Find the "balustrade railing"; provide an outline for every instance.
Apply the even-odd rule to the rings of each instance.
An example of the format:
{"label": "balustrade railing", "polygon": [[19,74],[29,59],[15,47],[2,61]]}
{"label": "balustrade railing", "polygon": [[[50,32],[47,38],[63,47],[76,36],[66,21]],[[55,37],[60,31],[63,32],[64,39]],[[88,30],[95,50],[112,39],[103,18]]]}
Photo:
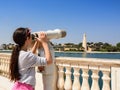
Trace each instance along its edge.
{"label": "balustrade railing", "polygon": [[8,78],[9,76],[9,65],[10,61],[9,63],[10,59],[10,54],[0,54],[0,75],[4,76]]}
{"label": "balustrade railing", "polygon": [[[58,81],[57,85],[59,89],[60,90],[111,90],[111,68],[114,67],[120,67],[120,60],[115,60],[111,59],[111,60],[106,59],[102,59],[86,58],[79,58],[63,57],[59,57],[57,58],[56,59],[56,64],[58,68]],[[72,78],[74,79],[71,79]]]}
{"label": "balustrade railing", "polygon": [[[56,60],[56,65],[58,69],[58,77],[57,86],[59,90],[111,90],[111,68],[114,67],[120,67],[120,60],[115,60],[111,59],[111,60],[106,59],[102,59],[86,58],[81,58],[63,57],[57,57]],[[0,75],[2,75],[8,78],[9,76],[9,68],[10,54],[0,54]]]}

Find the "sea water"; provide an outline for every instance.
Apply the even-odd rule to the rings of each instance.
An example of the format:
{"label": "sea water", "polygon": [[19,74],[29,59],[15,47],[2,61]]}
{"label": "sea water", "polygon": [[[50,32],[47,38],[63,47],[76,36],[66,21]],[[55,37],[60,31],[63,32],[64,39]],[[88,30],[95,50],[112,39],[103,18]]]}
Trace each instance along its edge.
{"label": "sea water", "polygon": [[[76,57],[80,58],[78,57],[83,58],[100,58],[113,59],[120,59],[120,52],[55,52],[55,57]],[[0,53],[10,53],[13,51],[9,50],[0,50]]]}
{"label": "sea water", "polygon": [[100,58],[113,59],[120,59],[120,52],[55,52],[55,56],[58,57],[77,57],[80,58],[78,57],[83,58]]}

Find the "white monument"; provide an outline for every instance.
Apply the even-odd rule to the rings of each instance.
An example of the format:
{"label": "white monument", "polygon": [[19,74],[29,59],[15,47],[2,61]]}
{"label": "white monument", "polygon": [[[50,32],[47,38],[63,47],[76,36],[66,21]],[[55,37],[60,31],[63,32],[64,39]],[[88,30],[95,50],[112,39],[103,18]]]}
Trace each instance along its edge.
{"label": "white monument", "polygon": [[84,32],[83,38],[82,47],[83,47],[85,52],[87,51],[87,45],[86,34]]}

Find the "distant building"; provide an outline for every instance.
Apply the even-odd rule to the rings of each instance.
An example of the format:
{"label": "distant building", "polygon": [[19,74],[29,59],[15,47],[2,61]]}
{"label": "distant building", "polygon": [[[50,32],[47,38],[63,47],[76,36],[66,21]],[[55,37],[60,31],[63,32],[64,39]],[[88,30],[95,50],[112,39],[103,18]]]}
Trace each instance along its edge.
{"label": "distant building", "polygon": [[2,50],[6,49],[7,45],[5,44],[1,44],[0,47],[1,51]]}
{"label": "distant building", "polygon": [[59,45],[55,45],[57,46],[54,46],[55,51],[64,51],[64,47]]}
{"label": "distant building", "polygon": [[1,44],[0,46],[0,50],[3,50],[3,46]]}
{"label": "distant building", "polygon": [[87,45],[86,34],[84,34],[83,37],[82,48],[83,46],[85,53],[87,50]]}

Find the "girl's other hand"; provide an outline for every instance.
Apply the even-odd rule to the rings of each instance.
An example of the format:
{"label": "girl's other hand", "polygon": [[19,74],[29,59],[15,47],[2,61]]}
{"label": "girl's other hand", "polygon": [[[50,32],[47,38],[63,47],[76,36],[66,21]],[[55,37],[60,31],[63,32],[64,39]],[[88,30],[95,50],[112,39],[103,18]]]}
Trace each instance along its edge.
{"label": "girl's other hand", "polygon": [[39,37],[41,43],[48,42],[48,39],[45,32],[40,32]]}

